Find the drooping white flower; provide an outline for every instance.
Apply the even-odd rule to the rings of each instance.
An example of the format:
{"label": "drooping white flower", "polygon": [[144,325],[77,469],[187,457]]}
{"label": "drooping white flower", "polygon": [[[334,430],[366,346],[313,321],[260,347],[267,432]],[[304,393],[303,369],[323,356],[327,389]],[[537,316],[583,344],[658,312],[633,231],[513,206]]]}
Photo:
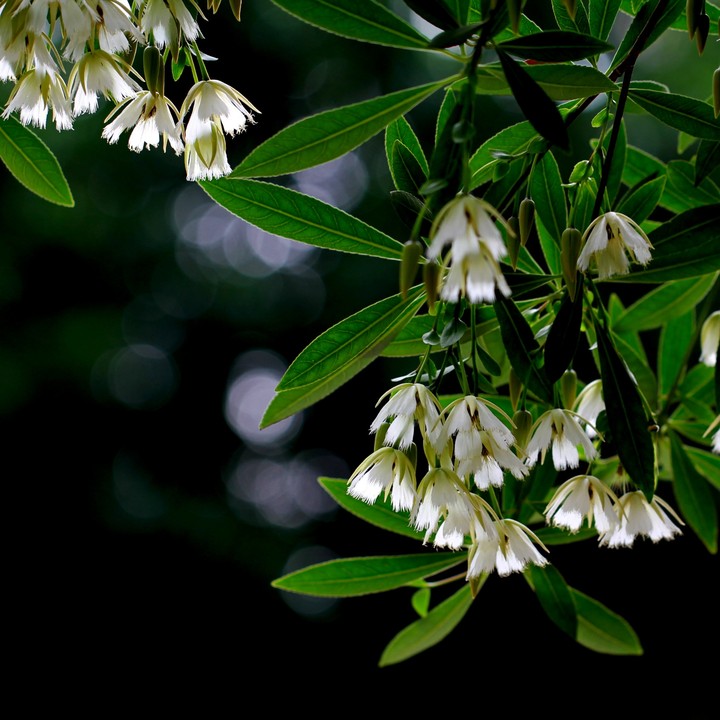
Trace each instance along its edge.
{"label": "drooping white flower", "polygon": [[390,496],[393,509],[399,511],[412,509],[417,498],[415,472],[412,462],[404,452],[388,447],[382,447],[373,453],[361,463],[348,480],[348,494],[369,504],[374,504],[382,493],[385,499]]}
{"label": "drooping white flower", "polygon": [[505,471],[509,471],[515,478],[520,479],[526,477],[529,471],[527,467],[506,445],[497,441],[492,433],[484,430],[477,430],[473,432],[459,432],[456,437],[454,447],[457,473],[464,478],[472,476],[475,486],[482,490],[487,490],[490,486],[499,487],[503,485]]}
{"label": "drooping white flower", "polygon": [[575,404],[575,409],[580,421],[584,422],[585,430],[589,437],[593,438],[597,436],[597,432],[595,428],[598,416],[605,408],[605,404],[602,392],[602,383],[600,379],[596,379],[585,385],[578,395]]}
{"label": "drooping white flower", "polygon": [[63,56],[74,62],[80,59],[85,52],[91,39],[94,28],[98,18],[97,13],[89,7],[87,3],[79,3],[74,0],[59,0],[59,7],[62,21],[63,35],[63,44],[62,48]]}
{"label": "drooping white flower", "polygon": [[155,45],[160,48],[177,45],[181,34],[190,44],[200,36],[200,27],[182,0],[146,0],[140,16],[140,25],[145,34],[152,37]]}
{"label": "drooping white flower", "polygon": [[[504,414],[497,406],[476,396],[466,395],[451,402],[445,409],[446,419],[444,423],[444,439],[448,441],[453,436],[465,433],[475,433],[481,429],[491,433],[498,444],[508,447],[515,441],[510,429],[492,412],[491,407]],[[466,444],[472,447],[472,440]],[[513,423],[508,417],[508,422]]]}
{"label": "drooping white flower", "polygon": [[712,433],[711,447],[712,453],[720,454],[720,413],[709,426],[703,435],[703,437]]}
{"label": "drooping white flower", "polygon": [[498,263],[507,253],[505,243],[493,217],[505,223],[495,209],[483,200],[472,195],[464,194],[454,199],[439,212],[430,230],[431,242],[427,252],[428,259],[438,258],[446,245],[450,245],[450,269],[441,289],[441,298],[451,302],[458,302],[461,297],[466,297],[471,303],[494,302],[497,290],[507,297],[511,292]]}
{"label": "drooping white flower", "polygon": [[447,529],[441,537],[447,542],[456,543],[459,537],[469,533],[472,520],[473,508],[469,497],[470,492],[456,473],[448,468],[441,467],[430,469],[419,483],[417,490],[417,502],[411,513],[411,522],[417,530],[426,530],[424,542],[428,542],[430,538],[437,530],[441,519],[451,516],[451,526],[454,530]]}
{"label": "drooping white flower", "polygon": [[2,118],[7,118],[12,112],[19,111],[21,123],[42,128],[46,126],[48,111],[52,108],[53,120],[58,131],[72,128],[72,119],[71,108],[66,84],[58,72],[48,67],[40,66],[27,72],[20,78],[15,87],[2,114]]}
{"label": "drooping white flower", "polygon": [[382,396],[392,393],[391,397],[380,410],[372,422],[370,428],[371,433],[377,433],[384,422],[391,421],[385,433],[384,444],[394,445],[402,449],[408,449],[413,441],[416,420],[421,431],[434,448],[441,429],[439,418],[441,406],[434,394],[422,383],[405,383],[393,388]]}
{"label": "drooping white flower", "polygon": [[94,50],[83,55],[74,66],[69,76],[70,92],[73,99],[73,115],[96,112],[98,105],[98,95],[103,95],[106,99],[110,99],[117,103],[136,94],[140,91],[140,87],[130,76],[119,57],[103,50]]}
{"label": "drooping white flower", "polygon": [[527,465],[534,466],[539,458],[543,463],[548,449],[552,449],[553,464],[557,470],[579,467],[580,458],[578,448],[582,446],[586,460],[591,460],[598,454],[592,441],[584,431],[571,411],[559,408],[555,408],[547,411],[535,422],[533,434],[527,446]]}
{"label": "drooping white flower", "polygon": [[702,325],[700,341],[701,345],[701,352],[699,361],[710,367],[715,367],[717,360],[718,347],[720,343],[720,309],[709,315]]}
{"label": "drooping white flower", "polygon": [[599,533],[608,532],[620,522],[614,506],[618,503],[618,499],[611,489],[594,476],[588,475],[580,475],[569,479],[560,485],[547,505],[544,512],[548,524],[567,529],[572,533],[578,533],[585,519],[589,528],[594,524]]}
{"label": "drooping white flower", "polygon": [[27,8],[22,9],[15,13],[9,12],[5,6],[0,14],[0,79],[14,81],[27,65],[26,60],[28,49],[34,42],[34,36],[27,28]]}
{"label": "drooping white flower", "polygon": [[681,529],[673,523],[672,517],[681,525],[685,525],[669,504],[656,495],[649,502],[642,491],[628,491],[619,498],[618,505],[620,520],[600,536],[599,541],[600,546],[617,547],[631,547],[638,536],[647,537],[654,542],[664,539],[671,539],[675,536],[682,533]]}
{"label": "drooping white flower", "polygon": [[607,212],[592,221],[583,235],[584,245],[577,262],[578,269],[584,272],[594,263],[597,268],[599,280],[616,275],[627,274],[629,270],[628,252],[633,260],[644,266],[651,260],[652,245],[642,228],[629,217],[621,213]]}
{"label": "drooping white flower", "polygon": [[127,0],[94,0],[90,2],[83,0],[84,4],[91,12],[95,21],[95,32],[100,48],[110,53],[122,53],[128,50],[130,46],[130,38],[139,44],[145,42],[145,38],[136,24]]}
{"label": "drooping white flower", "polygon": [[136,152],[140,152],[146,147],[157,147],[162,136],[164,150],[168,141],[177,155],[183,151],[183,143],[177,121],[178,111],[165,96],[147,91],[140,91],[133,97],[126,100],[112,111],[107,120],[116,115],[115,119],[106,125],[101,135],[112,144],[117,142],[121,134],[126,130],[131,130],[127,147]]}
{"label": "drooping white flower", "polygon": [[468,580],[496,571],[501,576],[506,576],[514,572],[522,572],[530,563],[542,567],[549,562],[538,550],[533,543],[538,543],[544,550],[548,550],[533,532],[523,524],[515,520],[507,518],[494,521],[495,533],[478,539],[471,545],[468,557],[468,568],[466,576]]}

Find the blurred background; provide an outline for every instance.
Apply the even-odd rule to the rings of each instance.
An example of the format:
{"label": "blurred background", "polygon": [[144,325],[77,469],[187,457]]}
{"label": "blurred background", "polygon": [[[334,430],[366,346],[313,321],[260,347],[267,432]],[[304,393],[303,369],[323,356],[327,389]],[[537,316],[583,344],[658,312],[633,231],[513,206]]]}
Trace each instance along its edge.
{"label": "blurred background", "polygon": [[[376,665],[389,639],[414,619],[409,590],[336,602],[280,593],[269,583],[292,569],[335,557],[416,552],[417,544],[368,526],[338,508],[317,483],[317,476],[345,478],[372,449],[368,431],[376,400],[413,362],[380,359],[329,398],[292,418],[259,432],[258,422],[284,370],[301,349],[331,324],[398,290],[395,263],[330,253],[265,234],[224,211],[184,177],[182,158],[159,151],[135,154],[126,149],[127,133],[112,147],[99,137],[108,107],[77,119],[74,132],[39,132],[61,163],[76,200],[73,210],[47,205],[2,172],[0,202],[5,221],[0,248],[0,400],[3,476],[7,487],[12,598],[18,609],[8,622],[22,637],[18,656],[21,675],[88,681],[130,695],[142,682],[174,696],[192,687],[210,689],[215,697],[285,700],[307,709],[322,701],[325,685],[350,690],[354,708],[389,688],[401,708],[442,706],[449,694],[425,690],[415,682],[450,683],[458,700],[493,698],[511,710],[590,696],[611,704],[615,686],[628,685],[643,706],[684,699],[688,719],[706,717],[708,686],[718,667],[718,564],[690,531],[671,543],[638,543],[633,550],[600,550],[591,543],[553,549],[552,560],[571,585],[605,603],[632,623],[646,651],[642,657],[599,656],[571,642],[547,620],[522,577],[492,578],[461,625],[443,643],[401,665],[380,669]],[[203,27],[202,50],[217,57],[209,72],[240,90],[262,112],[244,134],[227,142],[233,166],[255,146],[299,117],[449,75],[456,67],[429,54],[366,46],[304,25],[266,0],[245,0],[242,23],[235,22],[226,3]],[[343,159],[282,179],[290,186],[342,208],[402,241],[406,232],[387,199],[391,184],[380,135]],[[677,33],[643,56],[635,77],[663,80],[673,91],[706,99],[719,57],[715,35],[701,58],[685,33]],[[666,160],[677,156],[677,134],[636,115],[628,120],[630,142]],[[513,100],[487,98],[483,139],[520,117]],[[439,95],[412,112],[410,121],[429,150]],[[573,153],[563,160],[569,168],[588,148],[594,107],[573,129]],[[392,6],[432,34],[401,2]]]}

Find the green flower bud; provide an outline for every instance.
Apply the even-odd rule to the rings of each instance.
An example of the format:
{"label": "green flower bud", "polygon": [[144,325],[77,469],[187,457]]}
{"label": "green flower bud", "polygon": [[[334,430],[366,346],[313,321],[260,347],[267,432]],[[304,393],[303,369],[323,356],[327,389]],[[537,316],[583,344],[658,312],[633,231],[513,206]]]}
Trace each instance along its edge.
{"label": "green flower bud", "polygon": [[515,439],[517,445],[523,453],[526,451],[528,440],[529,442],[530,433],[533,423],[533,419],[531,413],[525,410],[519,410],[514,413],[512,419],[515,427],[513,432]]}
{"label": "green flower bud", "polygon": [[704,14],[705,0],[686,0],[686,18],[688,33],[691,40],[694,37],[698,27],[699,18]]}
{"label": "green flower bud", "polygon": [[716,119],[720,114],[720,66],[714,72],[712,82],[713,89],[712,90],[713,97],[714,115]]}
{"label": "green flower bud", "polygon": [[520,240],[519,219],[515,216],[511,216],[508,220],[508,224],[512,232],[508,232],[506,242],[509,258],[514,271],[517,267],[517,263],[521,244]]}
{"label": "green flower bud", "polygon": [[522,381],[512,367],[511,366],[508,377],[509,395],[512,407],[514,411],[516,411],[523,388]]}
{"label": "green flower bud", "polygon": [[164,62],[160,50],[155,46],[149,45],[144,49],[143,56],[143,66],[145,79],[148,90],[154,95],[164,95]]}
{"label": "green flower bud", "polygon": [[510,20],[511,28],[514,34],[518,34],[524,0],[506,0],[507,7]]}
{"label": "green flower bud", "polygon": [[574,165],[569,178],[569,183],[578,183],[593,175],[593,165],[586,160],[582,160]]}
{"label": "green flower bud", "polygon": [[423,280],[427,296],[427,300],[428,310],[431,315],[435,315],[435,307],[439,294],[440,265],[434,260],[423,263]]}
{"label": "green flower bud", "polygon": [[535,221],[535,208],[534,201],[529,198],[524,198],[520,204],[518,217],[520,241],[522,247],[525,247],[533,229]]}
{"label": "green flower bud", "polygon": [[699,16],[695,36],[699,56],[703,54],[710,29],[710,20],[708,15],[704,14]]}
{"label": "green flower bud", "polygon": [[241,18],[242,0],[230,0],[230,6],[234,16],[238,22]]}
{"label": "green flower bud", "polygon": [[570,409],[574,406],[577,393],[577,373],[573,370],[566,370],[560,379],[561,393],[562,400],[565,408]]}
{"label": "green flower bud", "polygon": [[404,244],[400,266],[400,275],[399,280],[401,298],[406,299],[409,288],[412,286],[415,280],[423,246],[418,240],[409,240]]}
{"label": "green flower bud", "polygon": [[574,300],[577,288],[577,275],[578,273],[577,264],[581,249],[582,243],[582,236],[579,230],[571,227],[565,229],[561,237],[561,261],[563,276],[571,299]]}
{"label": "green flower bud", "polygon": [[386,434],[391,422],[392,421],[386,420],[379,427],[375,435],[374,446],[374,451],[376,451],[383,447]]}

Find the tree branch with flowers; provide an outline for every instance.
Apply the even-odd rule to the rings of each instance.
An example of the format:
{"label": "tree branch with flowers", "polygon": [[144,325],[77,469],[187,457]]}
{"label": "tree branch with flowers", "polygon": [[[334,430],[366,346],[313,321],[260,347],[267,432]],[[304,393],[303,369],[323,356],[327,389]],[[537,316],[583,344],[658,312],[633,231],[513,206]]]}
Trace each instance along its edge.
{"label": "tree branch with flowers", "polygon": [[[707,78],[707,98],[696,99],[635,75],[637,59],[666,33],[685,33],[700,55],[714,50],[710,35],[720,33],[720,6],[708,0],[548,0],[552,23],[540,26],[521,0],[404,0],[405,15],[377,0],[272,0],[299,21],[358,42],[439,57],[456,70],[444,78],[303,117],[257,146],[234,168],[228,164],[225,138],[245,129],[259,111],[239,91],[211,77],[199,46],[201,9],[192,2],[154,0],[128,5],[122,0],[19,0],[0,4],[0,77],[15,84],[0,123],[0,156],[20,181],[47,200],[70,205],[73,199],[52,154],[27,126],[45,127],[50,110],[57,129],[71,129],[75,116],[96,111],[101,96],[115,103],[101,135],[114,144],[128,131],[131,151],[168,146],[185,157],[185,174],[226,210],[268,232],[328,250],[382,259],[398,265],[398,292],[359,310],[312,340],[283,375],[261,423],[265,428],[326,399],[379,358],[398,364],[400,375],[392,387],[379,389],[366,455],[349,477],[318,480],[340,506],[370,524],[418,541],[417,554],[345,558],[303,568],[273,582],[282,591],[329,597],[354,597],[411,587],[417,619],[388,642],[379,664],[394,665],[442,641],[469,611],[486,582],[520,572],[550,620],[578,643],[599,653],[639,655],[643,644],[627,621],[571,584],[553,561],[553,545],[589,541],[609,551],[694,533],[709,553],[717,553],[720,476],[720,316],[717,280],[720,269],[720,69]],[[382,133],[391,181],[387,201],[407,226],[405,237],[393,238],[359,218],[272,180],[340,158]],[[626,126],[631,109],[676,132],[692,159],[663,161],[649,153]],[[511,96],[526,119],[485,136],[481,103],[489,96]],[[424,146],[411,121],[413,110],[432,97],[441,97],[432,146]],[[178,110],[164,93],[167,70],[175,81],[188,68],[194,83]],[[596,135],[588,147],[574,147],[568,130],[581,123]],[[406,18],[411,12],[437,31],[427,36]],[[632,287],[634,300],[627,306],[617,289]],[[614,44],[609,39],[615,27],[625,28]],[[593,358],[590,365],[577,362],[581,351]]]}

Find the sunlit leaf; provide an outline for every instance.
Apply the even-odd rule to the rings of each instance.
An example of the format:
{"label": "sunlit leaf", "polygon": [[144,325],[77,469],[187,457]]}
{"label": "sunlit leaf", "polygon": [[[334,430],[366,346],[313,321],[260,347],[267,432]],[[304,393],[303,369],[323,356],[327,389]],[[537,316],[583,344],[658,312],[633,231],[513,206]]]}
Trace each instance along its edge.
{"label": "sunlit leaf", "polygon": [[510,54],[543,62],[562,62],[580,60],[598,55],[613,49],[613,46],[592,36],[571,31],[557,30],[547,30],[542,32],[518,37],[497,44],[496,48]]}
{"label": "sunlit leaf", "polygon": [[413,608],[420,617],[425,617],[428,613],[430,605],[431,595],[431,591],[429,587],[425,587],[418,590],[412,595],[411,602]]}
{"label": "sunlit leaf", "polygon": [[663,194],[667,180],[667,176],[662,176],[642,183],[622,198],[621,202],[618,203],[616,210],[632,218],[637,224],[641,224],[656,208]]}
{"label": "sunlit leaf", "polygon": [[695,467],[705,478],[710,483],[720,491],[720,456],[714,453],[688,445],[685,450]]}
{"label": "sunlit leaf", "polygon": [[641,644],[635,632],[626,620],[596,600],[575,589],[570,588],[577,612],[578,623],[576,641],[580,644],[596,652],[612,655],[643,655],[643,650]]}
{"label": "sunlit leaf", "polygon": [[718,514],[714,497],[705,478],[695,467],[690,459],[680,438],[674,433],[670,433],[671,452],[674,494],[681,514],[710,552],[716,554],[718,545]]}
{"label": "sunlit leaf", "polygon": [[364,0],[360,2],[353,0],[273,0],[274,3],[289,13],[308,23],[333,33],[356,40],[383,45],[408,49],[422,49],[427,47],[428,40],[412,26],[404,20],[374,0]]}
{"label": "sunlit leaf", "polygon": [[463,618],[472,604],[473,596],[469,585],[465,583],[457,592],[428,612],[426,616],[416,621],[398,633],[385,648],[379,663],[380,668],[401,662],[426,650],[440,642],[451,633]]}
{"label": "sunlit leaf", "polygon": [[297,172],[337,158],[361,145],[382,130],[391,122],[407,112],[448,83],[448,79],[396,92],[357,103],[321,112],[298,121],[284,128],[254,149],[230,174],[234,177],[269,177]]}
{"label": "sunlit leaf", "polygon": [[613,26],[621,4],[621,0],[590,0],[588,11],[590,28],[590,33],[601,40],[606,40]]}
{"label": "sunlit leaf", "polygon": [[390,556],[372,556],[336,559],[314,565],[295,571],[273,581],[272,586],[280,590],[322,597],[349,597],[389,591],[434,574],[459,564],[465,561],[465,554],[459,552],[431,553]]}
{"label": "sunlit leaf", "polygon": [[[436,321],[435,317],[427,314],[414,316],[400,331],[393,340],[382,352],[382,356],[387,357],[416,357],[421,355],[426,352],[429,346],[423,342],[422,336],[429,332]],[[437,345],[434,350],[438,352],[441,348]]]}
{"label": "sunlit leaf", "polygon": [[334,391],[371,363],[418,310],[425,299],[422,288],[415,288],[404,302],[398,295],[381,300],[329,328],[308,345],[293,361],[276,388],[276,393],[262,418],[261,427],[266,427],[316,403]]}
{"label": "sunlit leaf", "polygon": [[426,174],[422,167],[413,153],[401,141],[396,141],[392,149],[390,166],[391,172],[396,188],[399,190],[411,193],[417,196],[420,195],[420,190],[427,178]]}
{"label": "sunlit leaf", "polygon": [[524,574],[528,579],[536,595],[541,606],[550,619],[564,632],[572,638],[576,637],[578,625],[578,620],[572,592],[559,571],[552,564],[541,567],[530,565]]}
{"label": "sunlit leaf", "polygon": [[426,177],[428,172],[428,163],[420,141],[412,127],[405,117],[401,116],[389,124],[385,131],[385,148],[386,156],[389,163],[392,155],[392,149],[396,141],[400,142],[411,151]]}
{"label": "sunlit leaf", "polygon": [[69,186],[57,159],[40,137],[12,116],[0,119],[0,158],[12,175],[26,188],[46,201],[65,207],[73,207],[75,203]]}
{"label": "sunlit leaf", "polygon": [[397,260],[401,257],[403,247],[401,243],[343,211],[311,196],[271,183],[239,178],[222,178],[198,183],[208,195],[220,205],[249,223],[267,232],[321,248]]}

